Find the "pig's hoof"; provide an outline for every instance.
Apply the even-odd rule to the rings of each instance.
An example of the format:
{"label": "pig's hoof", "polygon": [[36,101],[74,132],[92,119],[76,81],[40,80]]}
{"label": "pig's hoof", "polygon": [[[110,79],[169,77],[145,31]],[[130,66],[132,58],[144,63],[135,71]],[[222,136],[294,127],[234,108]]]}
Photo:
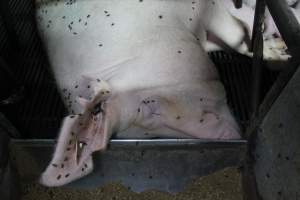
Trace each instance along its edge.
{"label": "pig's hoof", "polygon": [[273,61],[286,61],[292,57],[287,53],[287,48],[284,42],[281,38],[270,38],[272,39],[268,39],[264,40],[264,60]]}

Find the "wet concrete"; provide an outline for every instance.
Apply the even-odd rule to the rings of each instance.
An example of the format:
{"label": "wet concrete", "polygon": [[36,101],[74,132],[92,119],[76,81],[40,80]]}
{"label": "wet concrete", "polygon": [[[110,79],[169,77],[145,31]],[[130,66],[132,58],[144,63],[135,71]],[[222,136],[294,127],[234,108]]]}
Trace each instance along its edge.
{"label": "wet concrete", "polygon": [[96,199],[107,200],[175,200],[242,200],[241,176],[239,172],[236,168],[228,168],[205,177],[198,178],[192,183],[186,186],[186,188],[181,192],[176,194],[172,194],[156,191],[147,191],[140,193],[135,193],[118,183],[109,184],[99,188],[90,190],[86,190],[63,188],[47,188],[35,183],[22,183],[22,193],[23,197],[22,200],[53,200],[51,199],[60,200],[92,200]]}

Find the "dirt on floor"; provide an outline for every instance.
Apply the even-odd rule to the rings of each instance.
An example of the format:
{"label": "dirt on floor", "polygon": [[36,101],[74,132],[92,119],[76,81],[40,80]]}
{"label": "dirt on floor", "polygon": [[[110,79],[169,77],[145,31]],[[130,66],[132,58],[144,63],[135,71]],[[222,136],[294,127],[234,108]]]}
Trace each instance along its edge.
{"label": "dirt on floor", "polygon": [[140,193],[134,193],[124,186],[120,184],[108,184],[99,188],[90,190],[62,188],[47,188],[35,183],[22,183],[22,192],[23,196],[22,200],[53,200],[51,199],[60,200],[111,200],[242,200],[242,196],[241,177],[239,171],[235,168],[228,168],[223,170],[222,170],[208,176],[199,178],[185,188],[182,192],[175,194],[171,194],[158,191],[147,191]]}

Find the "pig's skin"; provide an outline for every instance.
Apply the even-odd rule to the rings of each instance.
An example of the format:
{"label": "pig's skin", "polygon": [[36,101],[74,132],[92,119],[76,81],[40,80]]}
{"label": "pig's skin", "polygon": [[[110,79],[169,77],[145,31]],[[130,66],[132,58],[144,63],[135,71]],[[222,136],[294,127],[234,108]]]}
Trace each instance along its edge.
{"label": "pig's skin", "polygon": [[172,0],[165,1],[157,0],[83,0],[70,3],[59,1],[45,3],[39,2],[37,14],[38,25],[48,53],[55,77],[61,90],[66,104],[73,115],[66,117],[63,123],[53,159],[41,177],[41,183],[48,186],[58,186],[68,183],[85,175],[92,171],[93,167],[91,153],[98,150],[104,150],[112,133],[116,132],[121,138],[174,137],[229,139],[240,139],[238,127],[226,104],[226,96],[222,85],[219,80],[217,72],[202,46],[206,41],[206,30],[223,39],[231,48],[239,48],[244,36],[244,32],[235,19],[231,17],[217,1],[189,0],[182,1]]}

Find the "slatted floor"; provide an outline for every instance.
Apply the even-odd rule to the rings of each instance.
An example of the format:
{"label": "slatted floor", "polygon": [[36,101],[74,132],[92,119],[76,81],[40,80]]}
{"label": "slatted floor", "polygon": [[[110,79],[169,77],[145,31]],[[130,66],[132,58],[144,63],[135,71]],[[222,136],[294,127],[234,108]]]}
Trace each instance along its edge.
{"label": "slatted floor", "polygon": [[[12,106],[7,107],[3,110],[7,116],[22,134],[23,138],[52,138],[56,136],[62,117],[66,114],[66,110],[63,105],[57,91],[54,80],[50,69],[48,60],[36,30],[34,19],[34,12],[33,1],[21,0],[9,0],[9,9],[12,15],[10,23],[14,24],[15,29],[20,45],[19,53],[13,56],[13,62],[10,62],[12,70],[16,78],[26,88],[25,98],[17,104]],[[228,102],[236,118],[243,128],[245,127],[249,118],[249,106],[251,78],[251,59],[238,54],[221,52],[213,52],[210,56],[220,72],[221,79],[225,86],[228,97]],[[7,59],[13,55],[7,53],[8,46],[7,35],[0,17],[0,55]],[[268,89],[278,74],[269,71],[265,71],[263,89],[264,94]]]}

